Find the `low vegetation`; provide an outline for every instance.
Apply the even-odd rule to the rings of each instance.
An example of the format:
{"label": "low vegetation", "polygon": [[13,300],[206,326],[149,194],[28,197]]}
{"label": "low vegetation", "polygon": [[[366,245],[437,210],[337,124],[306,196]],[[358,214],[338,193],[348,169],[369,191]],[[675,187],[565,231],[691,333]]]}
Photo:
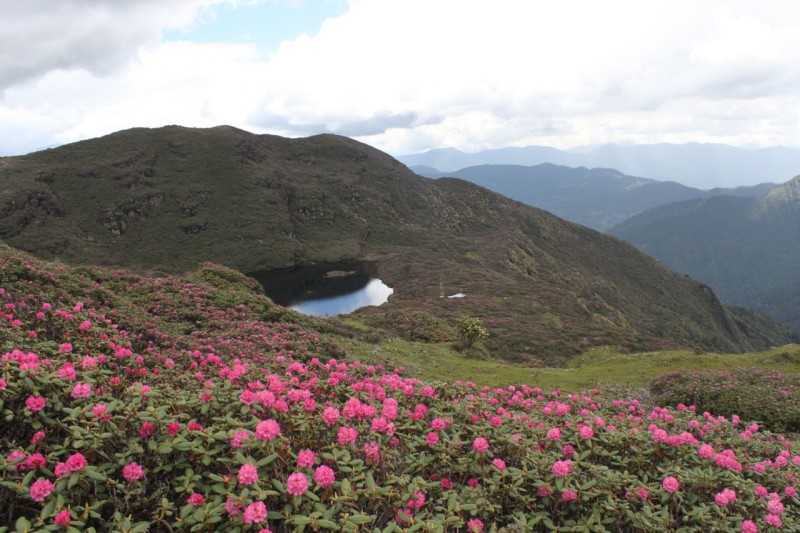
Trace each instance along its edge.
{"label": "low vegetation", "polygon": [[729,416],[738,415],[742,418],[761,421],[765,426],[775,431],[798,433],[800,429],[800,375],[783,373],[778,371],[753,368],[748,369],[704,371],[679,371],[662,376],[653,382],[651,386],[654,401],[675,405],[679,403],[696,405],[699,409]]}
{"label": "low vegetation", "polygon": [[[410,365],[404,370],[375,362],[330,357],[333,350],[381,349],[396,364],[391,343],[402,342],[412,355],[415,342],[384,340],[381,345],[318,331],[314,323],[272,305],[243,275],[210,264],[187,276],[150,277],[97,268],[70,268],[7,251],[0,255],[0,522],[17,531],[300,531],[629,531],[708,530],[745,532],[800,529],[800,506],[796,486],[800,470],[800,444],[748,421],[705,413],[694,406],[656,407],[630,395],[615,396],[598,390],[568,394],[531,384],[484,386],[457,380],[466,367],[478,379],[534,381],[551,370],[506,366],[506,374],[489,377],[493,362],[461,356],[443,344],[429,347],[468,366],[458,369],[432,368],[450,381],[420,379]],[[588,354],[564,375],[610,366],[615,357],[641,357]],[[795,364],[788,355],[779,364]],[[332,333],[346,326],[327,326]]]}

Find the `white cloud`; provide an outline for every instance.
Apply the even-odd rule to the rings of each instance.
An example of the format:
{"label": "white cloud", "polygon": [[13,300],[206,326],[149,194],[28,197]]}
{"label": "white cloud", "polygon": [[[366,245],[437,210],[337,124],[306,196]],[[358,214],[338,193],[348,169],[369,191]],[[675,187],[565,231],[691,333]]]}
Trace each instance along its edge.
{"label": "white cloud", "polygon": [[3,23],[0,27],[0,90],[56,69],[84,69],[99,74],[108,74],[135,54],[138,46],[159,41],[162,30],[184,26],[192,22],[202,7],[212,5],[216,0],[26,0],[4,2],[2,8]]}
{"label": "white cloud", "polygon": [[[738,144],[800,144],[800,33],[795,30],[800,4],[794,1],[681,0],[640,2],[634,0],[534,2],[526,0],[352,0],[346,14],[327,20],[317,34],[284,42],[273,56],[262,58],[252,46],[228,43],[166,43],[158,40],[162,29],[191,23],[212,0],[85,1],[69,0],[74,25],[62,35],[33,9],[12,16],[20,22],[12,32],[0,29],[0,50],[11,49],[12,53],[0,54],[0,84],[8,87],[0,103],[0,136],[0,153],[9,153],[100,134],[127,127],[173,123],[198,126],[226,123],[252,129],[297,135],[325,130],[360,136],[362,140],[397,153],[450,145],[466,149],[528,144],[574,145],[607,142],[717,141]],[[24,61],[25,35],[57,35],[31,48],[30,61]]]}

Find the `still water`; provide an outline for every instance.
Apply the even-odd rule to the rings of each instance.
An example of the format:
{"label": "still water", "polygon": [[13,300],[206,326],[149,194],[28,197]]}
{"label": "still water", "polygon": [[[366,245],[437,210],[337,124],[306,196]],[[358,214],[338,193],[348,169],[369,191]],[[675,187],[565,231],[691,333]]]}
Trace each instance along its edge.
{"label": "still water", "polygon": [[350,313],[365,306],[380,305],[386,302],[394,290],[377,277],[376,266],[366,263],[335,264],[303,266],[251,274],[261,283],[268,296],[278,304],[291,308],[301,313],[314,316],[330,316]]}

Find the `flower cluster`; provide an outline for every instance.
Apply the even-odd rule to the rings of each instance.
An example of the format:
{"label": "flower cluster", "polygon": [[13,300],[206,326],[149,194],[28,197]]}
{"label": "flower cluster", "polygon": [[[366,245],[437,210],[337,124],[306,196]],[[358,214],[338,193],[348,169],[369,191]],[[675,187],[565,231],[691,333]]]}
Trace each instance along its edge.
{"label": "flower cluster", "polygon": [[632,398],[611,398],[598,390],[572,395],[528,385],[492,388],[466,383],[427,383],[384,366],[331,356],[319,334],[300,325],[265,319],[276,309],[261,295],[228,284],[237,274],[208,268],[190,278],[147,278],[99,270],[78,276],[73,271],[0,262],[0,337],[10,340],[0,355],[0,399],[4,416],[0,440],[0,508],[8,519],[40,529],[247,531],[339,530],[344,531],[419,531],[572,530],[649,531],[691,530],[740,531],[800,530],[800,447],[797,442],[735,417],[702,412],[694,406],[652,407]]}

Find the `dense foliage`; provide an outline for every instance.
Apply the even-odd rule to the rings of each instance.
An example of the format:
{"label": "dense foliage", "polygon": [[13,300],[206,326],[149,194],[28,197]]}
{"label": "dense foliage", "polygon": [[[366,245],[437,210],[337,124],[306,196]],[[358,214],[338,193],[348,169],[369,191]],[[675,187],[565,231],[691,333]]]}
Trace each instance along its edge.
{"label": "dense foliage", "polygon": [[786,374],[773,370],[747,368],[728,371],[683,371],[671,373],[655,379],[651,385],[654,400],[665,405],[675,405],[679,403],[694,404],[700,409],[728,416],[736,414],[746,419],[756,420],[774,431],[800,432],[800,376],[793,374]]}
{"label": "dense foliage", "polygon": [[744,532],[800,529],[800,505],[795,487],[800,473],[800,446],[736,418],[722,418],[684,406],[675,409],[649,408],[634,399],[610,399],[597,392],[569,395],[528,386],[483,389],[467,383],[426,383],[385,368],[328,357],[318,334],[298,325],[273,321],[282,315],[233,271],[207,266],[188,277],[149,278],[98,269],[68,269],[11,256],[0,261],[0,340],[0,522],[13,530],[219,531],[536,531],[666,531],[677,529]]}

